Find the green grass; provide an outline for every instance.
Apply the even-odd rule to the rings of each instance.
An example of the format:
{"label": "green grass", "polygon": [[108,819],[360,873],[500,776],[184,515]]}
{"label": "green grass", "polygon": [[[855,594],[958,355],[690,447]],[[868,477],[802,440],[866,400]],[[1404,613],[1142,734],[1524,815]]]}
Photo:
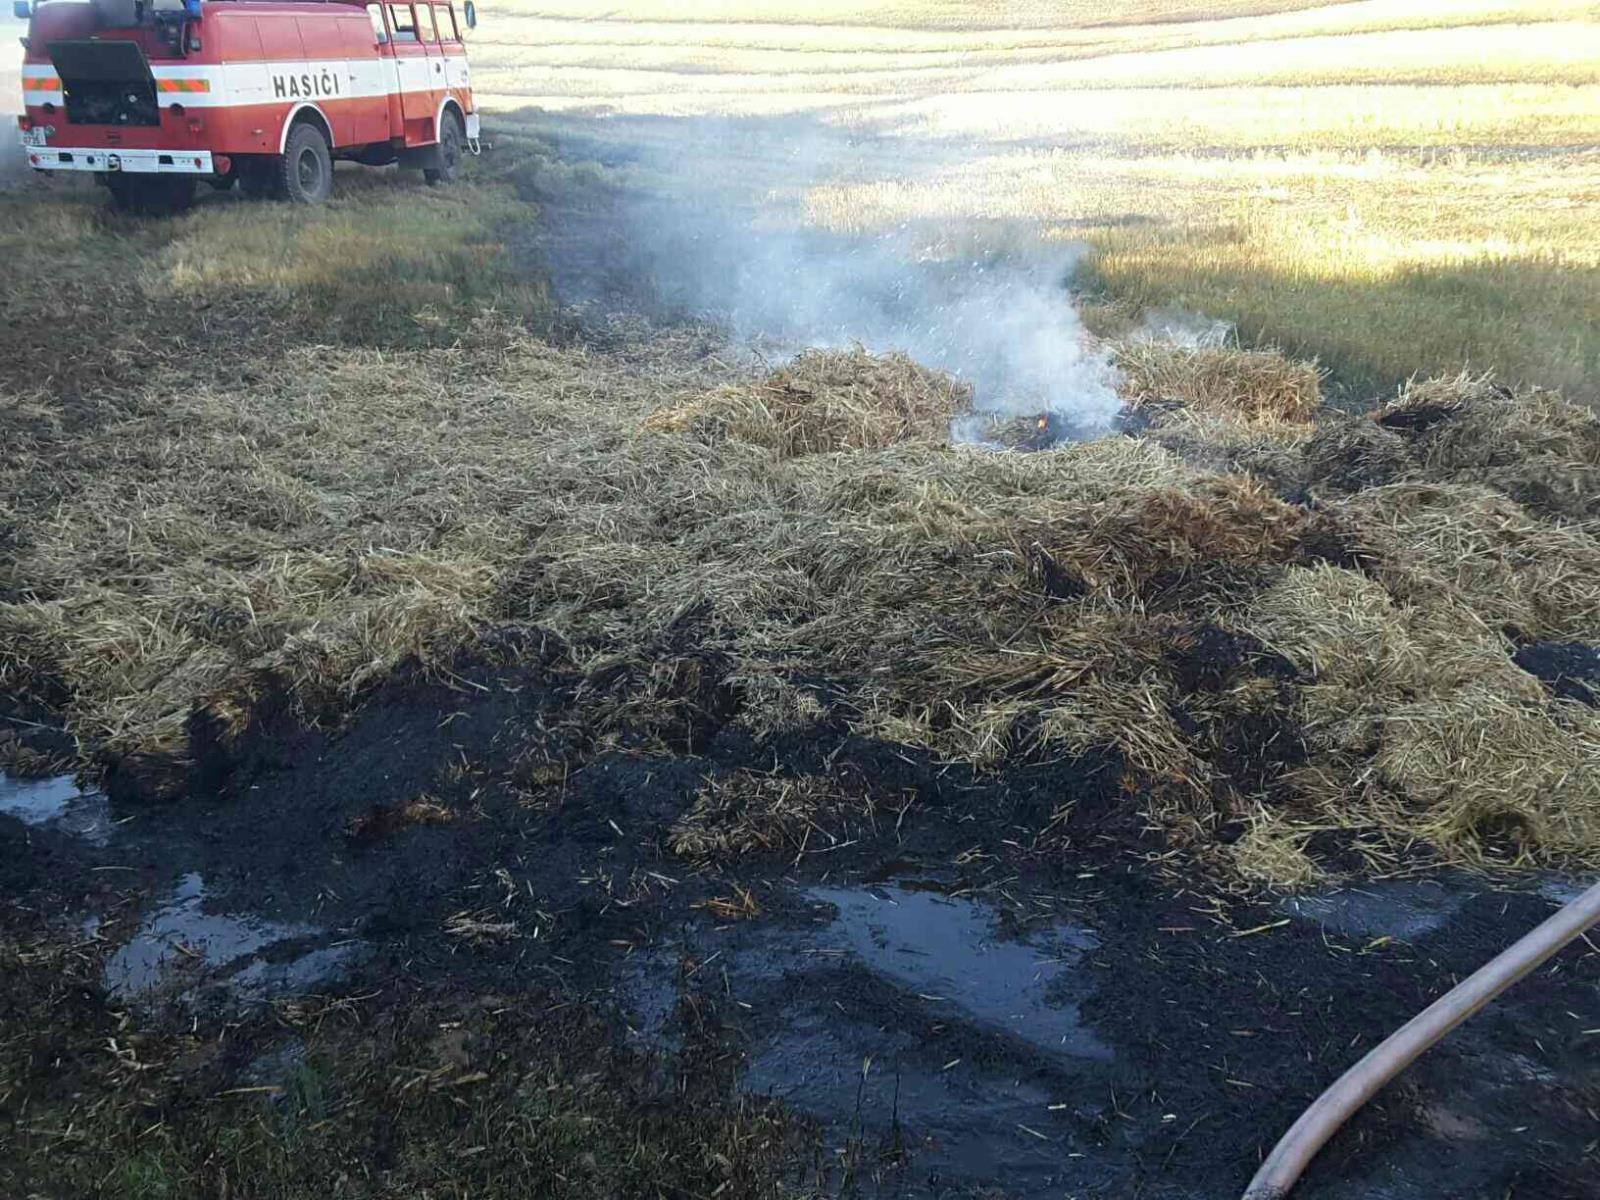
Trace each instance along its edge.
{"label": "green grass", "polygon": [[[1562,253],[1557,235],[1543,244],[1526,229],[1512,231],[1517,240],[1497,251],[1468,243],[1431,258],[1342,243],[1337,232],[1289,228],[1277,213],[1244,212],[1234,223],[1172,228],[1160,234],[1114,229],[1095,232],[1084,280],[1105,293],[1150,306],[1174,304],[1234,321],[1247,342],[1281,346],[1300,356],[1318,358],[1358,400],[1382,396],[1412,374],[1485,369],[1509,381],[1556,387],[1575,399],[1600,399],[1600,275],[1587,256]],[[1357,203],[1362,210],[1382,210],[1382,203]]]}
{"label": "green grass", "polygon": [[[156,221],[118,214],[108,207],[103,190],[67,180],[0,194],[0,252],[10,268],[0,310],[7,322],[0,344],[27,341],[29,357],[58,348],[60,360],[114,357],[129,340],[150,335],[130,314],[163,313],[171,345],[202,344],[220,330],[246,323],[276,323],[288,331],[363,344],[422,343],[453,338],[452,326],[487,307],[536,321],[549,309],[541,286],[506,253],[507,232],[536,218],[510,187],[486,177],[455,189],[432,189],[395,172],[340,171],[333,200],[317,212],[205,194],[190,214]],[[29,332],[43,322],[56,332],[42,344]]]}
{"label": "green grass", "polygon": [[[269,1200],[323,1200],[332,1195],[502,1200],[561,1195],[568,1200],[612,1200],[620,1196],[779,1195],[780,1161],[793,1148],[785,1122],[770,1102],[729,1100],[715,1071],[698,1076],[685,1095],[653,1093],[638,1060],[615,1046],[605,1022],[591,1012],[535,994],[499,999],[492,1008],[465,994],[442,1000],[403,990],[376,1004],[337,1002],[286,1003],[226,1029],[230,1054],[271,1057],[293,1047],[295,1064],[273,1073],[273,1087],[240,1085],[206,1033],[127,1022],[84,997],[99,989],[93,952],[44,941],[19,943],[0,929],[0,1014],[0,1194],[126,1200],[207,1200],[223,1194]],[[8,1106],[23,1089],[31,1100],[25,1109]]]}
{"label": "green grass", "polygon": [[506,189],[487,185],[460,189],[425,189],[366,172],[343,174],[340,198],[312,221],[288,205],[223,204],[194,218],[181,235],[167,242],[139,274],[145,292],[206,304],[245,294],[303,306],[309,314],[353,333],[374,321],[388,331],[428,313],[436,318],[489,307],[531,314],[541,307],[538,285],[520,275],[507,253],[501,230],[511,222],[533,219]]}

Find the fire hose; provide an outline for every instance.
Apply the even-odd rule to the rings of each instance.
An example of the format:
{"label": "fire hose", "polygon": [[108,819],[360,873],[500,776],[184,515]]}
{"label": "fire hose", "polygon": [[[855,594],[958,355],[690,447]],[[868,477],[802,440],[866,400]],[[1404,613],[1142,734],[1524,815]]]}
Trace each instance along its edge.
{"label": "fire hose", "polygon": [[1594,885],[1422,1011],[1367,1054],[1315,1100],[1274,1147],[1244,1192],[1244,1200],[1284,1200],[1312,1159],[1338,1129],[1378,1091],[1450,1031],[1600,920],[1600,884]]}

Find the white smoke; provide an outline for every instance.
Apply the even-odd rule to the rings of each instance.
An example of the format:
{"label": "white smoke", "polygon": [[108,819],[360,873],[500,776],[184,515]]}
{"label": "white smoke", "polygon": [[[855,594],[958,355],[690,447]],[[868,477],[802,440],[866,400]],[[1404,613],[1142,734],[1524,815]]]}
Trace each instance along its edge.
{"label": "white smoke", "polygon": [[1143,316],[1140,328],[1133,335],[1135,340],[1175,345],[1189,349],[1205,349],[1225,346],[1236,335],[1234,324],[1181,308],[1163,307],[1148,310]]}
{"label": "white smoke", "polygon": [[[843,233],[807,225],[802,218],[808,189],[824,184],[924,177],[952,157],[910,156],[901,142],[888,147],[812,126],[694,121],[651,124],[648,149],[629,162],[630,184],[606,220],[591,211],[566,216],[593,222],[591,241],[608,243],[610,271],[567,277],[566,298],[616,300],[616,288],[647,287],[655,307],[719,319],[741,338],[789,353],[805,347],[897,350],[973,384],[978,411],[991,416],[1052,416],[1052,426],[1064,436],[1087,438],[1107,431],[1119,410],[1114,371],[1105,352],[1090,345],[1066,287],[1077,252],[1019,225],[920,221],[883,232]],[[988,419],[959,422],[952,434],[964,440],[982,440]]]}

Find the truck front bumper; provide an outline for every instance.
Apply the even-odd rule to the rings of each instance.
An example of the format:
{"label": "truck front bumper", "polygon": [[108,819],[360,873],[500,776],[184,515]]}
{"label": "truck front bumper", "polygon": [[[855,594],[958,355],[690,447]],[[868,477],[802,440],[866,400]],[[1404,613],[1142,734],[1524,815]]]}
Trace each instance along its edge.
{"label": "truck front bumper", "polygon": [[101,147],[79,148],[43,147],[24,144],[28,162],[32,168],[42,171],[71,171],[207,175],[216,173],[210,151],[174,151],[147,149],[112,149]]}

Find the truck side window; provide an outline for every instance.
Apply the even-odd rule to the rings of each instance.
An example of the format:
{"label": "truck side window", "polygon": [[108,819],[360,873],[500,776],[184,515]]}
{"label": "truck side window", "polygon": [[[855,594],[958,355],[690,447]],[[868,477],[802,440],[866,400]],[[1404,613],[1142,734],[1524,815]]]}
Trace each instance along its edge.
{"label": "truck side window", "polygon": [[415,4],[419,37],[421,41],[434,44],[438,40],[431,7],[426,1]]}
{"label": "truck side window", "polygon": [[387,6],[390,25],[395,42],[414,42],[418,40],[411,7],[407,4],[390,4]]}
{"label": "truck side window", "polygon": [[441,40],[460,41],[459,30],[456,23],[453,7],[441,4],[435,6],[435,15],[439,30]]}
{"label": "truck side window", "polygon": [[367,9],[372,26],[375,43],[382,45],[387,44],[388,36],[384,22],[383,7],[380,3],[369,3]]}

